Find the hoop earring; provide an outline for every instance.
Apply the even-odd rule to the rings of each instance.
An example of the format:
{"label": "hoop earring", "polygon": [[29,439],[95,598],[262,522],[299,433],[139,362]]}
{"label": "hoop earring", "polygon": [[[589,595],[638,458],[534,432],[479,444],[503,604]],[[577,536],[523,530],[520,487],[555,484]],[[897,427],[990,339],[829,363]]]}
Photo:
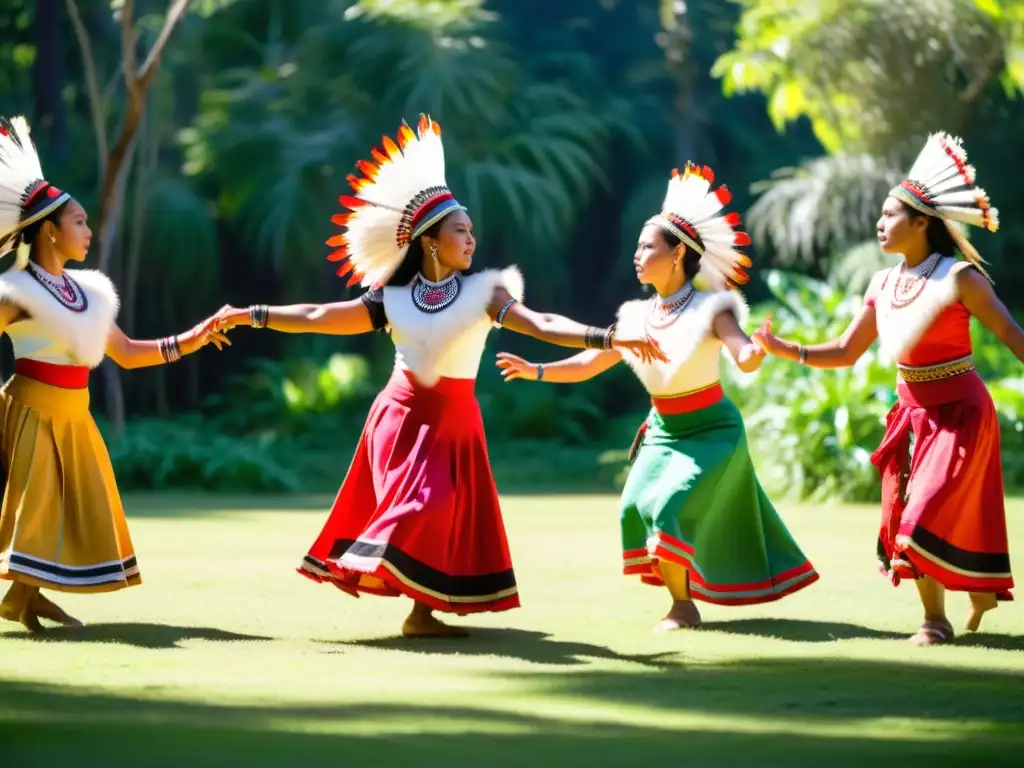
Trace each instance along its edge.
{"label": "hoop earring", "polygon": [[438,247],[436,243],[432,243],[430,253],[431,257],[435,263],[438,262]]}

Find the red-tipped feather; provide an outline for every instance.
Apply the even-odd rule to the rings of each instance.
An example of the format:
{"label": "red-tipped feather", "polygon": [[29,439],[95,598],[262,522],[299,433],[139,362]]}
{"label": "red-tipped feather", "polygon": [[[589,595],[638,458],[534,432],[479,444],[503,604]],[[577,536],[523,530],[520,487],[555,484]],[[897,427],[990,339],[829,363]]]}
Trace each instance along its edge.
{"label": "red-tipped feather", "polygon": [[336,214],[332,215],[331,222],[339,226],[347,226],[349,221],[353,215],[353,212],[344,212],[346,213]]}
{"label": "red-tipped feather", "polygon": [[364,276],[359,272],[353,274],[347,282],[346,285],[350,287],[355,285],[361,282]]}
{"label": "red-tipped feather", "polygon": [[389,158],[378,148],[373,148],[371,151],[371,155],[378,166],[382,166],[390,162]]}
{"label": "red-tipped feather", "polygon": [[735,271],[732,279],[739,285],[746,285],[749,281],[749,277],[746,273],[741,270],[737,269]]}
{"label": "red-tipped feather", "polygon": [[733,227],[739,226],[741,222],[741,218],[738,212],[733,211],[728,213],[725,217],[726,223]]}
{"label": "red-tipped feather", "polygon": [[336,273],[339,277],[343,277],[353,271],[355,264],[349,259],[342,264],[339,268]]}
{"label": "red-tipped feather", "polygon": [[422,136],[428,131],[429,127],[429,121],[425,114],[421,114],[418,122],[417,131],[420,136]]}
{"label": "red-tipped feather", "polygon": [[367,180],[359,177],[353,174],[348,174],[346,178],[352,190],[357,193],[370,182]]}
{"label": "red-tipped feather", "polygon": [[752,262],[750,258],[744,254],[738,253],[738,257],[737,261],[744,267],[748,268],[752,266]]}
{"label": "red-tipped feather", "polygon": [[346,236],[343,234],[336,234],[328,239],[325,244],[332,247],[340,247],[346,245]]}
{"label": "red-tipped feather", "polygon": [[735,233],[733,243],[736,246],[744,247],[751,245],[751,237],[745,232],[739,231]]}
{"label": "red-tipped feather", "polygon": [[332,252],[328,255],[327,260],[331,262],[336,262],[344,260],[348,256],[349,252],[347,246],[340,249]]}
{"label": "red-tipped feather", "polygon": [[338,199],[339,203],[343,206],[350,209],[356,209],[368,205],[368,202],[360,198],[349,195],[341,195]]}
{"label": "red-tipped feather", "polygon": [[732,199],[732,195],[726,186],[721,186],[714,193],[721,205],[724,206],[728,204]]}
{"label": "red-tipped feather", "polygon": [[707,180],[709,184],[714,183],[715,175],[711,167],[705,165],[702,169],[702,176]]}
{"label": "red-tipped feather", "polygon": [[432,129],[435,134],[439,137],[442,135],[441,126],[436,122],[432,122]]}

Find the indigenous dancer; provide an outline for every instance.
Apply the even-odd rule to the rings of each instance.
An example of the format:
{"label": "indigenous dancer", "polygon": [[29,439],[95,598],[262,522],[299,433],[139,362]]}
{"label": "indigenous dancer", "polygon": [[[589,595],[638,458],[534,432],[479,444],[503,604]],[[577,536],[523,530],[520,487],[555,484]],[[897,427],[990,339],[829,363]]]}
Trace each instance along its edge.
{"label": "indigenous dancer", "polygon": [[955,636],[945,611],[945,590],[969,592],[971,606],[965,627],[975,632],[984,613],[1009,596],[1013,585],[1008,550],[1001,467],[999,422],[990,396],[973,363],[969,323],[973,314],[1023,361],[1024,334],[994,293],[980,257],[953,223],[960,222],[997,231],[999,218],[983,190],[975,186],[975,173],[959,140],[943,133],[931,135],[906,179],[889,193],[876,226],[882,251],[904,256],[897,266],[877,273],[869,285],[861,312],[837,341],[806,347],[774,337],[768,326],[753,336],[771,354],[812,367],[829,368],[852,366],[878,337],[883,357],[896,360],[898,400],[887,417],[886,434],[872,459],[882,476],[882,517],[877,549],[883,573],[897,586],[902,578],[914,579],[924,608],[924,624],[910,640],[919,646],[947,642]]}
{"label": "indigenous dancer", "polygon": [[396,347],[394,375],[372,406],[353,459],[324,528],[300,566],[299,573],[319,582],[328,581],[349,594],[406,595],[416,601],[401,630],[407,636],[460,636],[467,633],[433,617],[433,610],[461,614],[500,611],[519,607],[519,598],[474,388],[486,337],[492,324],[563,346],[630,349],[645,358],[661,354],[642,330],[631,336],[581,325],[562,317],[535,313],[522,304],[523,278],[515,268],[467,274],[476,245],[471,219],[446,186],[440,126],[423,116],[415,133],[403,122],[395,142],[386,136],[370,160],[357,164],[364,178],[348,177],[355,194],[339,198],[348,211],[332,219],[347,230],[327,241],[337,249],[327,258],[344,262],[337,274],[354,273],[348,282],[371,288],[360,299],[324,305],[225,307],[218,315],[221,329],[243,324],[287,333],[358,334],[387,328]]}
{"label": "indigenous dancer", "polygon": [[212,341],[219,346],[225,339],[202,325],[180,336],[153,341],[132,341],[114,324],[119,300],[110,280],[98,271],[65,269],[65,262],[85,259],[92,236],[83,207],[67,193],[44,181],[25,118],[0,118],[0,256],[16,250],[15,266],[0,276],[0,329],[11,338],[16,359],[14,375],[0,391],[3,412],[0,455],[4,493],[0,507],[0,577],[14,582],[0,605],[0,617],[19,622],[34,632],[43,628],[40,618],[71,626],[82,624],[44,596],[39,588],[85,593],[111,591],[142,583],[107,449],[89,413],[88,373],[108,355],[125,369],[170,363]]}
{"label": "indigenous dancer", "polygon": [[[659,296],[622,305],[617,328],[629,335],[649,331],[667,353],[668,362],[643,361],[626,351],[589,351],[552,364],[535,364],[503,352],[497,356],[504,378],[571,384],[593,378],[625,358],[652,397],[652,409],[631,450],[632,467],[623,492],[620,510],[624,573],[639,575],[644,583],[667,586],[674,602],[656,631],[700,626],[700,614],[693,600],[726,605],[771,602],[805,587],[819,578],[758,483],[748,451],[743,421],[735,405],[725,397],[720,382],[719,360],[724,345],[743,372],[757,370],[765,353],[741,330],[749,310],[734,284],[748,281],[742,268],[751,262],[734,247],[750,244],[736,213],[720,213],[731,197],[724,186],[712,191],[712,169],[688,164],[684,173],[674,172],[661,212],[643,226],[634,259],[639,282],[654,287]],[[694,278],[707,284],[712,290],[697,289]]]}

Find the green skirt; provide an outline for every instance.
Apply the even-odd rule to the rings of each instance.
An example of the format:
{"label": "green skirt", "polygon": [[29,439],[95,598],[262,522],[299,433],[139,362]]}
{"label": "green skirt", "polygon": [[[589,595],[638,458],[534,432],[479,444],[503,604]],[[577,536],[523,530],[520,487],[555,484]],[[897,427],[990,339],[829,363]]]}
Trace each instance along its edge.
{"label": "green skirt", "polygon": [[653,410],[648,417],[645,434],[623,491],[620,511],[624,573],[639,575],[646,584],[663,585],[657,562],[664,560],[687,567],[692,598],[710,603],[736,605],[770,602],[811,585],[819,576],[798,546],[758,482],[748,450],[743,420],[735,405],[725,397],[713,405],[681,415],[663,415]]}

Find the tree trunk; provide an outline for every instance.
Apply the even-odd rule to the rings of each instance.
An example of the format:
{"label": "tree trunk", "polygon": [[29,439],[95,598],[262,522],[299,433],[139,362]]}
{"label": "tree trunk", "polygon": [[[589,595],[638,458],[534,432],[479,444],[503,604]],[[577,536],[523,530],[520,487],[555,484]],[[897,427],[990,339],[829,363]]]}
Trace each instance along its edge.
{"label": "tree trunk", "polygon": [[34,40],[37,51],[32,73],[34,95],[35,97],[33,126],[43,135],[48,157],[53,165],[59,168],[66,165],[69,155],[69,145],[65,111],[61,95],[63,80],[62,64],[63,58],[63,41],[61,33],[61,0],[37,0],[33,26]]}

